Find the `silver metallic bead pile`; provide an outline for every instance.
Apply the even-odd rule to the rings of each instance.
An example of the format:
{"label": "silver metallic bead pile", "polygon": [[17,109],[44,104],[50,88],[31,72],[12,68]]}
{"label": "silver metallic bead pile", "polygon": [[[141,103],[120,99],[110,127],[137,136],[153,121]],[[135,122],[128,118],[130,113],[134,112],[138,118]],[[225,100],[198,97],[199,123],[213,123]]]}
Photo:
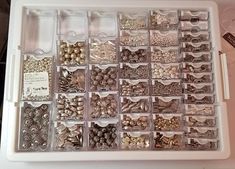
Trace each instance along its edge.
{"label": "silver metallic bead pile", "polygon": [[117,115],[117,111],[118,105],[117,101],[115,97],[115,95],[111,94],[105,97],[101,97],[97,94],[93,93],[91,98],[90,100],[90,104],[92,111],[90,113],[91,118],[104,118],[115,117]]}
{"label": "silver metallic bead pile", "polygon": [[132,136],[131,134],[127,133],[123,133],[123,135],[121,139],[121,148],[124,149],[145,149],[150,147],[150,142],[149,135],[145,134],[142,134],[138,136]]}
{"label": "silver metallic bead pile", "polygon": [[169,84],[164,84],[160,82],[156,81],[155,80],[155,85],[153,85],[153,95],[162,96],[177,96],[182,95],[182,87],[180,83],[181,82],[173,82]]}
{"label": "silver metallic bead pile", "polygon": [[166,30],[172,30],[177,29],[178,23],[178,19],[177,12],[171,11],[164,11],[162,15],[159,11],[152,11],[152,13],[150,17],[150,24],[153,29]]}
{"label": "silver metallic bead pile", "polygon": [[60,150],[75,150],[79,149],[83,147],[83,126],[80,124],[75,124],[67,126],[65,124],[61,123],[58,122],[56,127],[55,128],[55,133],[56,131],[55,138],[56,136],[55,145],[55,149]]}
{"label": "silver metallic bead pile", "polygon": [[148,99],[140,99],[140,100],[135,102],[130,100],[126,98],[124,98],[122,103],[121,106],[121,112],[124,113],[141,113],[148,112],[149,110],[149,104]]}
{"label": "silver metallic bead pile", "polygon": [[123,31],[121,36],[120,37],[120,44],[124,46],[143,46],[148,45],[148,34],[146,30],[146,32],[136,31],[125,32]]}
{"label": "silver metallic bead pile", "polygon": [[158,64],[153,64],[152,73],[152,78],[163,79],[174,79],[179,78],[179,66],[168,66],[164,67]]}
{"label": "silver metallic bead pile", "polygon": [[117,58],[116,43],[116,41],[114,40],[110,40],[103,42],[97,40],[96,42],[95,40],[90,43],[90,62],[93,63],[112,63],[116,62]]}
{"label": "silver metallic bead pile", "polygon": [[129,17],[125,15],[122,15],[120,18],[120,28],[123,29],[143,29],[147,27],[147,24],[146,19],[143,15],[142,17],[140,16],[133,16]]}
{"label": "silver metallic bead pile", "polygon": [[61,65],[80,65],[85,64],[86,59],[85,52],[85,43],[83,42],[77,42],[73,44],[69,44],[64,41],[61,41],[60,44],[60,49],[59,54]]}
{"label": "silver metallic bead pile", "polygon": [[178,37],[177,32],[169,32],[166,34],[161,34],[160,32],[156,32],[152,31],[150,37],[150,41],[151,45],[159,46],[163,47],[176,46],[178,45]]}
{"label": "silver metallic bead pile", "polygon": [[22,109],[22,122],[21,133],[20,148],[24,151],[43,151],[47,150],[48,146],[48,141],[49,121],[49,115],[50,117],[49,110],[49,105],[45,104],[40,105],[42,106],[35,107],[27,103],[26,102],[24,106]]}
{"label": "silver metallic bead pile", "polygon": [[154,50],[156,51],[152,51],[151,54],[151,60],[155,62],[166,63],[172,63],[177,62],[179,58],[178,57],[178,51],[176,50],[166,50],[168,51]]}
{"label": "silver metallic bead pile", "polygon": [[72,98],[69,98],[63,95],[59,95],[59,98],[56,100],[57,104],[57,120],[79,120],[83,119],[83,117],[85,109],[85,98],[82,96],[76,96]]}
{"label": "silver metallic bead pile", "polygon": [[204,140],[196,138],[188,138],[186,144],[186,149],[191,150],[216,150],[218,147],[218,141],[216,140],[211,140],[213,141],[207,140],[204,139]]}
{"label": "silver metallic bead pile", "polygon": [[52,57],[48,56],[49,57],[44,57],[41,59],[37,59],[36,57],[32,56],[25,56],[25,58],[23,68],[24,73],[35,73],[44,72],[48,73],[49,87],[49,95],[45,96],[24,96],[24,99],[27,100],[39,100],[37,101],[45,100],[49,100],[51,93],[52,82],[51,84],[52,76]]}

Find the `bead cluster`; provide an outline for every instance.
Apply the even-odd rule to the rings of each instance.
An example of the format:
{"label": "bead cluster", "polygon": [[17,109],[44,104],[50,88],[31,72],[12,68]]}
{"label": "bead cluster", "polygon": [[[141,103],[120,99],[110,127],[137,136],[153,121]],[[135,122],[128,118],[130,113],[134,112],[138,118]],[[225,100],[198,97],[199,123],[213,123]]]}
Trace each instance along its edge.
{"label": "bead cluster", "polygon": [[116,61],[117,56],[116,56],[117,54],[115,41],[110,40],[105,42],[95,41],[90,43],[90,62],[93,63],[102,63],[100,62],[107,63],[112,63]]}
{"label": "bead cluster", "polygon": [[179,66],[170,66],[164,67],[158,64],[153,64],[152,73],[152,78],[165,79],[174,79],[179,78]]}
{"label": "bead cluster", "polygon": [[90,99],[90,104],[92,111],[90,113],[91,118],[104,118],[115,117],[117,114],[117,110],[118,104],[116,99],[114,95],[110,94],[109,95],[105,97],[101,97],[97,94],[95,94],[93,93]]}
{"label": "bead cluster", "polygon": [[182,134],[173,134],[173,136],[166,136],[163,134],[159,132],[157,132],[156,135],[155,140],[154,138],[155,142],[155,148],[158,149],[178,149],[182,148]]}
{"label": "bead cluster", "polygon": [[99,125],[92,122],[91,125],[91,127],[89,129],[89,147],[92,149],[113,149],[117,147],[117,135],[116,133],[117,129],[115,125],[113,124],[108,124],[107,126],[103,127],[99,126]]}
{"label": "bead cluster", "polygon": [[121,68],[120,74],[121,78],[128,79],[144,79],[148,77],[149,73],[148,65],[141,65],[136,68],[129,67],[128,65],[123,65],[122,70]]}
{"label": "bead cluster", "polygon": [[136,118],[132,118],[131,116],[127,115],[123,115],[122,121],[121,122],[123,131],[124,130],[128,130],[132,131],[137,130],[144,130],[148,128],[149,126],[149,121],[148,116],[144,115],[142,115]]}
{"label": "bead cluster", "polygon": [[174,130],[172,131],[179,130],[181,127],[181,120],[180,116],[175,116],[168,118],[164,118],[164,116],[156,115],[155,118],[154,122],[155,130],[164,131],[170,131]]}
{"label": "bead cluster", "polygon": [[162,84],[161,82],[155,81],[155,85],[153,87],[153,93],[154,95],[163,96],[177,96],[182,94],[182,88],[180,83],[178,82],[173,82],[167,85]]}
{"label": "bead cluster", "polygon": [[173,32],[173,33],[170,32],[166,34],[162,34],[159,32],[151,32],[150,41],[151,45],[159,46],[163,47],[176,46],[178,45],[178,37],[177,32]]}
{"label": "bead cluster", "polygon": [[146,19],[145,17],[141,17],[140,15],[140,17],[136,16],[135,18],[131,17],[133,18],[123,15],[121,15],[120,18],[120,28],[123,29],[142,29],[146,28]]}
{"label": "bead cluster", "polygon": [[21,132],[22,136],[20,143],[20,147],[25,151],[43,151],[47,150],[48,146],[48,141],[49,121],[49,107],[47,104],[43,104],[39,106],[36,107],[29,104],[25,103],[25,106],[24,106],[22,111],[23,115]]}
{"label": "bead cluster", "polygon": [[133,52],[128,49],[125,49],[125,48],[121,50],[120,55],[121,62],[137,63],[146,62],[147,62],[147,50],[145,49],[139,49],[135,51],[133,51]]}
{"label": "bead cluster", "polygon": [[155,50],[151,52],[151,57],[152,61],[156,62],[165,63],[173,63],[178,61],[178,51],[176,50],[171,50],[163,51],[159,50]]}
{"label": "bead cluster", "polygon": [[121,106],[121,112],[124,113],[141,113],[148,112],[150,108],[149,105],[148,100],[146,99],[140,99],[140,100],[135,102],[130,100],[126,98],[124,98],[122,103]]}
{"label": "bead cluster", "polygon": [[170,101],[164,101],[158,98],[155,98],[155,102],[153,102],[153,112],[156,113],[177,113],[179,111],[180,105],[181,104],[179,99],[173,99]]}
{"label": "bead cluster", "polygon": [[78,69],[74,71],[69,71],[66,69],[62,68],[61,72],[60,70],[59,85],[59,91],[62,92],[74,93],[79,92],[84,92],[85,90],[85,70],[83,69]]}
{"label": "bead cluster", "polygon": [[115,67],[109,67],[105,69],[102,69],[98,67],[94,66],[93,66],[91,71],[90,82],[90,87],[91,91],[104,91],[113,90],[111,91],[117,90],[117,68]]}
{"label": "bead cluster", "polygon": [[67,126],[62,123],[59,122],[55,128],[56,132],[55,137],[55,148],[58,150],[75,150],[79,149],[83,147],[83,126],[78,124],[74,124],[70,126]]}
{"label": "bead cluster", "polygon": [[148,93],[148,83],[146,82],[140,82],[137,84],[132,84],[125,81],[120,85],[121,89],[121,95],[124,96],[143,96],[148,95],[149,91]]}
{"label": "bead cluster", "polygon": [[137,149],[146,149],[150,147],[150,143],[149,136],[145,134],[141,134],[140,136],[132,136],[131,134],[127,133],[123,133],[123,135],[121,139],[121,148],[124,149],[132,149],[130,150]]}
{"label": "bead cluster", "polygon": [[61,65],[76,65],[74,64],[80,65],[85,64],[86,59],[85,50],[85,43],[83,42],[77,42],[73,44],[69,44],[64,41],[62,41],[60,42],[59,57],[60,57],[59,59],[61,63]]}
{"label": "bead cluster", "polygon": [[72,98],[69,98],[63,95],[59,95],[59,97],[56,101],[57,105],[56,104],[57,110],[57,115],[56,119],[59,120],[68,120],[66,119],[73,120],[79,120],[83,119],[83,117],[85,109],[85,100],[83,96],[76,96]]}
{"label": "bead cluster", "polygon": [[138,32],[135,31],[131,32],[121,32],[122,34],[120,37],[120,44],[124,46],[146,46],[148,43],[148,36],[147,31],[145,32]]}

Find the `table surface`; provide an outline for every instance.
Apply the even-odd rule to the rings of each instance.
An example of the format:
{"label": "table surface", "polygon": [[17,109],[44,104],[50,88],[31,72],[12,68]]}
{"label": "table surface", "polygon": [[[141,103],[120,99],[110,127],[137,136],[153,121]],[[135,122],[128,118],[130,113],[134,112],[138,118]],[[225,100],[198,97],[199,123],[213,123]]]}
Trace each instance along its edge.
{"label": "table surface", "polygon": [[[233,85],[235,85],[235,74],[232,73],[235,72],[235,49],[224,40],[222,38],[222,46],[223,50],[227,53],[228,57],[229,78],[230,86],[230,95],[231,99],[227,102],[228,106],[229,120],[230,135],[231,149],[231,155],[229,159],[223,160],[215,160],[193,161],[138,161],[130,162],[126,161],[122,162],[36,162],[32,163],[12,162],[8,161],[6,157],[6,134],[5,130],[7,125],[5,120],[3,121],[2,144],[2,149],[0,149],[0,161],[1,169],[30,169],[32,168],[37,169],[54,168],[58,169],[67,168],[73,169],[74,168],[84,168],[88,169],[96,167],[96,169],[103,169],[110,168],[108,169],[125,168],[132,169],[152,168],[156,169],[157,168],[164,168],[168,169],[172,168],[176,169],[181,168],[196,169],[235,169],[235,144],[233,144],[235,141],[235,132],[232,132],[232,130],[235,126],[234,120],[235,118],[235,114],[233,113],[234,109],[233,103],[235,103],[235,88],[232,88]],[[219,7],[220,15],[220,20],[224,10],[230,7],[235,7],[235,0],[213,0],[218,3]],[[12,21],[10,21],[10,28],[9,33],[13,29],[12,25]],[[6,115],[5,113],[3,119],[7,119]],[[9,41],[14,37],[9,36]],[[12,0],[12,5],[13,3],[17,0]],[[224,29],[221,29],[221,33],[223,33]],[[12,11],[11,15],[13,16],[13,11]],[[234,13],[235,16],[235,10]]]}

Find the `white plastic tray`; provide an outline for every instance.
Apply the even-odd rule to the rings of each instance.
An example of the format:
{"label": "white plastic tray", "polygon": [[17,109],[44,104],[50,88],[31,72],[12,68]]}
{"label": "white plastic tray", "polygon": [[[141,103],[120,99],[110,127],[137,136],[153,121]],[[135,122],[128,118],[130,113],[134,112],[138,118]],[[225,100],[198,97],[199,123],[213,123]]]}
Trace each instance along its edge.
{"label": "white plastic tray", "polygon": [[[228,131],[226,102],[223,100],[229,98],[229,94],[226,67],[226,58],[222,55],[221,59],[218,52],[221,48],[219,34],[218,13],[216,4],[211,2],[190,2],[178,1],[173,2],[161,1],[116,1],[112,2],[103,0],[96,4],[92,3],[92,1],[72,1],[68,2],[63,0],[55,1],[52,0],[48,1],[33,2],[25,0],[17,2],[14,8],[16,12],[14,25],[15,29],[13,33],[14,39],[12,43],[13,48],[9,52],[7,63],[6,84],[5,109],[9,114],[8,129],[8,143],[7,152],[9,160],[18,161],[86,161],[109,160],[180,160],[203,159],[223,159],[228,157],[230,153],[229,138]],[[18,152],[16,151],[18,136],[19,107],[17,107],[21,95],[20,91],[20,73],[22,60],[21,55],[22,47],[30,53],[34,44],[27,44],[27,39],[21,39],[21,33],[25,23],[22,22],[24,15],[24,8],[57,10],[64,9],[89,9],[106,8],[110,9],[117,8],[129,8],[136,9],[143,8],[154,9],[158,8],[177,9],[182,9],[186,8],[195,9],[207,9],[210,13],[212,44],[214,55],[213,64],[215,76],[216,105],[219,133],[219,149],[216,151],[100,151],[78,152]],[[41,28],[37,31],[45,32],[45,36],[36,38],[44,38],[48,42],[48,35],[55,30]],[[47,47],[51,44],[46,44],[36,44],[37,46],[46,45]],[[51,47],[47,52],[55,50]],[[32,26],[37,26],[33,23],[32,21]],[[34,35],[32,31],[32,36]],[[28,29],[30,31],[29,26]]]}

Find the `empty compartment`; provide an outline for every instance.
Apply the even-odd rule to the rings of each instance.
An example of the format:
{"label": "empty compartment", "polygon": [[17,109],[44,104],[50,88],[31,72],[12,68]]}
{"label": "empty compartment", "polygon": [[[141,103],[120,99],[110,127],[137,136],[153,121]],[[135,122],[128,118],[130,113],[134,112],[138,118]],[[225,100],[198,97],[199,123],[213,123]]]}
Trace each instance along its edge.
{"label": "empty compartment", "polygon": [[63,151],[76,151],[82,149],[84,146],[84,126],[83,122],[79,123],[77,122],[56,122],[54,125],[54,142],[53,146],[54,150]]}
{"label": "empty compartment", "polygon": [[93,119],[102,118],[115,118],[118,113],[118,103],[117,92],[103,92],[101,93],[89,93],[89,118]]}
{"label": "empty compartment", "polygon": [[183,31],[199,32],[202,31],[207,30],[209,29],[209,25],[208,21],[196,21],[192,20],[194,21],[181,21],[180,23],[182,32]]}
{"label": "empty compartment", "polygon": [[49,56],[37,55],[38,56],[32,55],[24,55],[23,68],[23,100],[30,100],[37,101],[48,100],[51,98],[52,90],[52,71],[53,57]]}
{"label": "empty compartment", "polygon": [[184,83],[211,83],[213,81],[213,77],[211,73],[184,73],[183,75],[183,79],[182,79]]}
{"label": "empty compartment", "polygon": [[88,26],[87,15],[86,11],[79,10],[75,10],[65,9],[59,11],[59,28],[58,33],[63,35],[67,35],[73,37],[78,38],[78,37],[83,39],[87,37],[88,35],[88,31],[87,33]]}
{"label": "empty compartment", "polygon": [[202,150],[206,151],[213,150],[217,150],[219,148],[218,145],[218,140],[214,139],[207,139],[193,138],[189,138],[187,139],[186,139],[185,143],[186,149],[190,150],[194,150],[198,151]]}
{"label": "empty compartment", "polygon": [[218,133],[218,129],[214,127],[187,127],[185,131],[185,135],[188,137],[195,138],[202,138],[215,139],[217,137]]}
{"label": "empty compartment", "polygon": [[182,115],[180,114],[155,114],[157,115],[153,115],[153,129],[156,131],[177,131],[181,129],[182,127]]}
{"label": "empty compartment", "polygon": [[149,95],[149,83],[148,79],[136,80],[124,79],[120,79],[120,95],[125,96],[145,96]]}
{"label": "empty compartment", "polygon": [[48,10],[32,9],[33,10],[26,9],[26,14],[24,19],[23,22],[22,43],[22,50],[24,53],[45,54],[51,53],[53,49],[53,45],[55,38],[56,28],[55,30],[56,20],[56,12],[52,10]]}
{"label": "empty compartment", "polygon": [[135,63],[145,63],[149,61],[148,47],[144,47],[145,46],[141,47],[120,47],[120,62]]}
{"label": "empty compartment", "polygon": [[120,31],[120,38],[119,36],[120,45],[125,46],[147,46],[148,44],[148,31],[146,30],[124,30]]}
{"label": "empty compartment", "polygon": [[85,106],[86,101],[85,94],[57,94],[55,99],[56,109],[56,115],[55,119],[58,120],[62,121],[67,120],[74,120],[74,121],[78,120],[82,120],[84,117],[84,116],[86,109],[86,104]]}
{"label": "empty compartment", "polygon": [[89,19],[89,35],[92,37],[111,37],[109,36],[116,37],[117,35],[117,16],[116,12],[106,11],[91,11],[88,13]]}
{"label": "empty compartment", "polygon": [[185,118],[184,120],[185,126],[194,127],[215,127],[216,125],[216,117],[212,116],[186,116],[183,118]]}
{"label": "empty compartment", "polygon": [[121,126],[123,131],[142,131],[149,130],[150,128],[150,115],[148,114],[121,114],[120,120]]}
{"label": "empty compartment", "polygon": [[117,42],[115,38],[111,39],[113,38],[95,38],[89,40],[89,46],[90,54],[89,59],[90,63],[104,64],[113,63],[117,62],[117,49],[116,45]]}
{"label": "empty compartment", "polygon": [[193,10],[183,9],[185,10],[181,10],[180,13],[180,20],[187,20],[193,22],[199,21],[208,20],[209,16],[209,12],[205,10]]}
{"label": "empty compartment", "polygon": [[180,97],[163,97],[159,96],[161,97],[152,97],[152,112],[155,113],[169,113],[167,114],[181,113],[182,111],[181,105],[182,103],[182,98]]}
{"label": "empty compartment", "polygon": [[153,80],[152,83],[152,95],[157,96],[178,96],[182,95],[182,88],[180,80]]}
{"label": "empty compartment", "polygon": [[150,140],[150,132],[122,132],[120,133],[121,145],[121,149],[128,150],[147,150],[151,147]]}
{"label": "empty compartment", "polygon": [[176,79],[180,78],[180,64],[172,64],[174,63],[170,64],[163,64],[157,63],[153,63],[151,64],[152,70],[151,68],[152,78],[159,79]]}
{"label": "empty compartment", "polygon": [[120,12],[119,15],[119,21],[120,29],[136,29],[134,30],[139,29],[146,29],[147,27],[148,21],[147,12]]}
{"label": "empty compartment", "polygon": [[18,150],[21,151],[25,151],[29,152],[34,151],[46,151],[49,149],[50,143],[49,133],[51,110],[51,103],[49,102],[23,102],[21,106],[20,130],[19,139]]}
{"label": "empty compartment", "polygon": [[63,93],[82,93],[86,91],[86,87],[85,82],[86,84],[85,75],[87,71],[85,67],[57,67],[58,84],[57,88],[58,87],[57,91]]}
{"label": "empty compartment", "polygon": [[88,127],[89,137],[88,141],[89,149],[92,150],[110,150],[117,149],[118,143],[117,126],[117,122],[113,121],[98,121],[94,122],[94,121],[88,123]]}
{"label": "empty compartment", "polygon": [[146,63],[139,64],[141,63],[137,64],[132,64],[126,63],[122,64],[121,62],[120,67],[120,78],[129,79],[147,79],[149,76],[149,68],[148,63],[144,64]]}
{"label": "empty compartment", "polygon": [[155,150],[179,150],[184,148],[183,137],[183,133],[181,132],[154,132],[154,146]]}
{"label": "empty compartment", "polygon": [[123,97],[119,98],[121,99],[121,112],[119,113],[148,113],[150,110],[150,102],[149,97]]}
{"label": "empty compartment", "polygon": [[194,63],[205,62],[210,62],[212,59],[212,54],[209,52],[194,53],[190,52],[185,52],[187,53],[182,53],[182,57],[184,62],[190,62]]}
{"label": "empty compartment", "polygon": [[99,92],[100,91],[117,91],[118,89],[118,83],[117,78],[118,72],[117,65],[90,65],[89,70],[90,68],[90,90]]}
{"label": "empty compartment", "polygon": [[151,47],[151,60],[152,62],[167,63],[172,63],[179,62],[180,60],[179,53],[179,49],[177,48],[171,47],[167,48],[157,47]]}
{"label": "empty compartment", "polygon": [[179,20],[178,15],[178,11],[176,10],[153,10],[155,11],[150,11],[150,26],[152,29],[165,30],[176,30],[178,27],[178,22]]}
{"label": "empty compartment", "polygon": [[214,115],[215,113],[215,109],[213,104],[209,105],[210,104],[201,105],[189,104],[185,104],[185,114],[190,115],[203,115],[207,116],[207,115],[211,116],[209,115]]}
{"label": "empty compartment", "polygon": [[154,46],[167,47],[174,46],[178,46],[178,31],[164,31],[150,30],[150,44]]}

